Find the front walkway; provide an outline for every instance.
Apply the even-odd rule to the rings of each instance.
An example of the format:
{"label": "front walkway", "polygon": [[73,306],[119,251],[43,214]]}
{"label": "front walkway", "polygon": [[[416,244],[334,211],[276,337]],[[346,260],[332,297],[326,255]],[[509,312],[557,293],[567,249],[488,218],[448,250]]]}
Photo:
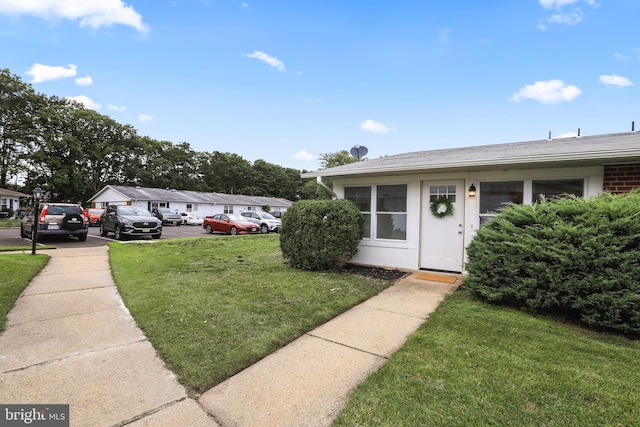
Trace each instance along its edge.
{"label": "front walkway", "polygon": [[203,394],[198,401],[191,399],[157,355],[124,306],[112,279],[108,258],[108,246],[47,251],[51,257],[47,266],[38,274],[20,297],[9,314],[5,332],[0,337],[0,404],[70,404],[71,426],[141,425],[146,426],[327,426],[339,414],[350,391],[382,365],[426,319],[445,296],[455,290],[456,285],[418,279],[414,274],[316,329]]}

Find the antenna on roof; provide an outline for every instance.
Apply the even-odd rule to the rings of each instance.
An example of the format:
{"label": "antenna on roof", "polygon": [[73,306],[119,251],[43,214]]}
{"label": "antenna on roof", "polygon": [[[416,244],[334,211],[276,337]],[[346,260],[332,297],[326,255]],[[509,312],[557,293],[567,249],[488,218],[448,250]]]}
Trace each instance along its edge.
{"label": "antenna on roof", "polygon": [[635,130],[635,123],[636,122],[632,121],[631,131],[634,132]]}
{"label": "antenna on roof", "polygon": [[548,136],[548,140],[551,140],[551,131],[549,131]]}
{"label": "antenna on roof", "polygon": [[582,129],[578,128],[577,135],[579,138],[581,135],[581,130]]}
{"label": "antenna on roof", "polygon": [[360,161],[362,157],[366,156],[367,152],[368,154],[368,150],[365,146],[356,145],[350,150],[350,154],[354,157],[355,157]]}

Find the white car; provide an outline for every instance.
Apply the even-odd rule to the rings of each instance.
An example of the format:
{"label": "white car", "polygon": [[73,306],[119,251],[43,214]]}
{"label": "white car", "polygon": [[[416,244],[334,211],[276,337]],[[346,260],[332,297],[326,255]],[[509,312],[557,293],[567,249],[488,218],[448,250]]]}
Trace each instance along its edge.
{"label": "white car", "polygon": [[204,215],[198,212],[184,212],[182,213],[181,214],[182,220],[182,224],[189,225],[202,225],[204,221]]}
{"label": "white car", "polygon": [[259,225],[260,225],[261,233],[266,234],[270,232],[279,232],[281,225],[281,220],[276,218],[272,215],[266,212],[261,212],[250,211],[246,212],[242,212],[241,215],[246,219]]}

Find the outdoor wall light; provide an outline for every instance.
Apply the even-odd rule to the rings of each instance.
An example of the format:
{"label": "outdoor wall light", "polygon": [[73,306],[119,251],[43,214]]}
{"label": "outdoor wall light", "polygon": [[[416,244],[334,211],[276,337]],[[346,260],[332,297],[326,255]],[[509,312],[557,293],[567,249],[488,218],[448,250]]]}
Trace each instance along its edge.
{"label": "outdoor wall light", "polygon": [[36,247],[38,226],[39,210],[39,206],[43,191],[40,187],[33,188],[34,206],[34,214],[32,236],[32,255],[36,255]]}
{"label": "outdoor wall light", "polygon": [[468,196],[471,197],[475,197],[476,195],[476,188],[474,184],[472,183],[468,190]]}

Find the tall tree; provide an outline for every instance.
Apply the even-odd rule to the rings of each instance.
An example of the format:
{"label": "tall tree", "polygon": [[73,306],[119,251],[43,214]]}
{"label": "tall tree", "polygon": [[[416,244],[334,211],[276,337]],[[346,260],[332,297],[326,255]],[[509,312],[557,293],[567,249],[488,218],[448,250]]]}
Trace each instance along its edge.
{"label": "tall tree", "polygon": [[31,85],[24,83],[17,75],[12,75],[8,69],[0,69],[0,187],[6,187],[10,179],[16,178],[25,171],[25,156],[29,152],[34,136],[34,128],[33,121],[44,99],[42,95],[36,94]]}
{"label": "tall tree", "polygon": [[27,175],[27,184],[31,187],[38,185],[50,192],[53,199],[59,201],[80,202],[85,179],[82,167],[84,153],[80,142],[74,135],[76,117],[73,112],[81,108],[79,104],[53,97],[47,100],[46,105],[39,113],[35,120],[37,137],[29,156],[30,163]]}
{"label": "tall tree", "polygon": [[354,163],[358,161],[355,157],[351,156],[348,151],[342,150],[337,152],[320,154],[319,156],[321,169],[325,169],[348,164]]}

